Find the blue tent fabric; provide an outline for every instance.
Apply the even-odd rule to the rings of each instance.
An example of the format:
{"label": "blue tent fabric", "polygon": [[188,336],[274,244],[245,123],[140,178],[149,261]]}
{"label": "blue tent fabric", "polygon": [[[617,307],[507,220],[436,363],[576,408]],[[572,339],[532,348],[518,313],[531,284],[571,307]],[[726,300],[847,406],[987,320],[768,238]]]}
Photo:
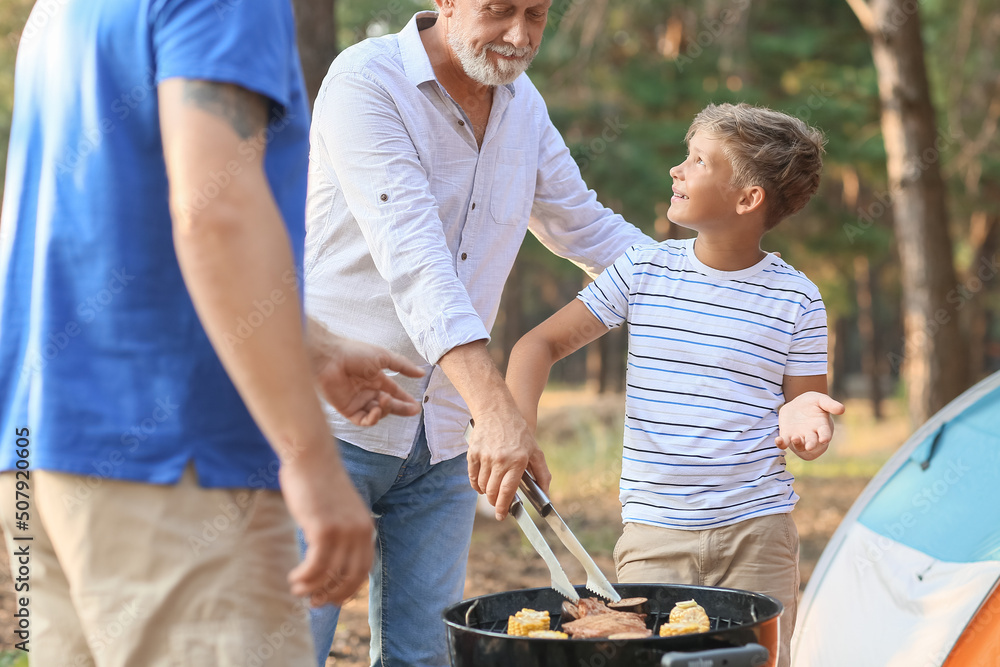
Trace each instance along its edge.
{"label": "blue tent fabric", "polygon": [[943,561],[958,562],[1000,561],[1000,387],[996,387],[942,425],[913,449],[908,459],[881,488],[860,515],[857,521],[878,533]]}
{"label": "blue tent fabric", "polygon": [[[920,426],[873,478],[846,515],[821,556],[802,596],[792,650],[793,664],[803,667],[889,667],[997,665],[999,644],[973,639],[1000,635],[994,611],[984,605],[1000,582],[1000,371],[969,389]],[[967,648],[953,662],[951,654],[959,644]]]}

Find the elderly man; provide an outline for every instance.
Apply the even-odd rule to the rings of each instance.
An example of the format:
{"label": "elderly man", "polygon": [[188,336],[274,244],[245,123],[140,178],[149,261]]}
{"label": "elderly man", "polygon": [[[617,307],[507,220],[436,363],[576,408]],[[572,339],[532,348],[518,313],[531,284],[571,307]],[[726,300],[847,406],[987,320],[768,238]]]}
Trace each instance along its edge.
{"label": "elderly man", "polygon": [[[400,33],[363,42],[346,50],[333,63],[317,99],[312,130],[306,242],[306,309],[314,317],[339,335],[363,338],[408,357],[428,372],[421,380],[399,379],[424,405],[421,417],[388,420],[362,431],[331,411],[327,413],[341,443],[343,463],[376,517],[376,561],[369,580],[372,665],[445,665],[448,661],[441,610],[461,598],[477,493],[485,493],[502,520],[526,466],[545,487],[550,477],[542,454],[485,348],[506,279],[528,228],[553,252],[597,273],[631,245],[649,238],[597,201],[548,116],[543,100],[524,73],[538,49],[548,14],[549,0],[437,0],[439,12],[419,12]],[[312,623],[321,665],[331,643],[339,611],[329,606],[313,613]],[[476,434],[468,446],[462,437],[472,415]]]}

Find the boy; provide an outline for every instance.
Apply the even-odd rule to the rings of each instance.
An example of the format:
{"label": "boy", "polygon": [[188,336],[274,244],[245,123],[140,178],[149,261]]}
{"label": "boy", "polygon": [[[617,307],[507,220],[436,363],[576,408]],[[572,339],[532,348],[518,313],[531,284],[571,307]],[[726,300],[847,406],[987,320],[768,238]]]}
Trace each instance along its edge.
{"label": "boy", "polygon": [[789,515],[797,499],[783,458],[785,448],[810,461],[824,453],[832,435],[831,414],[842,414],[843,406],[826,395],[826,315],[818,289],[802,274],[760,247],[760,239],[779,222],[802,208],[819,187],[823,135],[795,118],[765,108],[725,104],[710,105],[697,115],[687,134],[688,157],[670,171],[674,186],[668,215],[673,222],[698,232],[696,239],[633,246],[571,303],[519,340],[512,353],[506,381],[532,429],[536,423],[538,402],[553,363],[626,321],[629,327],[624,456],[620,492],[625,528],[614,552],[618,581],[682,583],[745,589],[769,594],[783,603],[779,665],[787,665],[798,587],[798,535]]}

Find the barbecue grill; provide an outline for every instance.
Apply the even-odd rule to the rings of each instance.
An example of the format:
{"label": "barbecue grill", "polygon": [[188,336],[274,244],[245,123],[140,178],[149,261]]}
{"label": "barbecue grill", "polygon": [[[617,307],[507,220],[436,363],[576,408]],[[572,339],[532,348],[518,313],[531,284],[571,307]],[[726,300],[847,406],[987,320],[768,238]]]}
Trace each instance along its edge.
{"label": "barbecue grill", "polygon": [[[770,596],[738,590],[708,587],[655,584],[618,584],[613,587],[624,597],[646,597],[649,601],[647,625],[653,632],[653,637],[624,640],[594,639],[547,639],[509,636],[505,633],[508,617],[523,608],[549,611],[553,629],[560,629],[563,597],[551,588],[525,589],[487,595],[463,601],[447,609],[445,615],[452,667],[659,667],[663,666],[720,667],[763,667],[775,664],[778,646],[778,618],[782,610],[782,604]],[[706,609],[711,621],[711,629],[704,633],[667,637],[657,636],[660,624],[665,622],[675,603],[693,598]],[[576,591],[583,596],[590,595],[582,585]]]}

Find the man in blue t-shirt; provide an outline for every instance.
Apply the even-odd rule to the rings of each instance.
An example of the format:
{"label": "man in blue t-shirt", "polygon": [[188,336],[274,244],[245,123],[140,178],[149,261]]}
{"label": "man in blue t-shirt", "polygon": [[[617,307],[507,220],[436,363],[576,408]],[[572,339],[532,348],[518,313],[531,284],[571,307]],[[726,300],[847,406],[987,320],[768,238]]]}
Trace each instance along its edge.
{"label": "man in blue t-shirt", "polygon": [[[40,665],[310,664],[312,649],[304,611],[294,596],[309,595],[314,604],[343,602],[363,580],[372,560],[372,522],[340,463],[316,393],[314,378],[331,404],[358,425],[372,424],[386,414],[417,414],[418,405],[380,371],[383,367],[417,377],[419,368],[379,348],[336,337],[307,320],[308,350],[297,288],[303,250],[309,114],[296,47],[293,15],[287,0],[221,3],[217,0],[68,0],[37,4],[22,35],[16,69],[16,96],[0,232],[0,472],[0,515],[15,572],[20,623],[15,641]],[[311,550],[299,567],[292,516],[308,537]]]}

